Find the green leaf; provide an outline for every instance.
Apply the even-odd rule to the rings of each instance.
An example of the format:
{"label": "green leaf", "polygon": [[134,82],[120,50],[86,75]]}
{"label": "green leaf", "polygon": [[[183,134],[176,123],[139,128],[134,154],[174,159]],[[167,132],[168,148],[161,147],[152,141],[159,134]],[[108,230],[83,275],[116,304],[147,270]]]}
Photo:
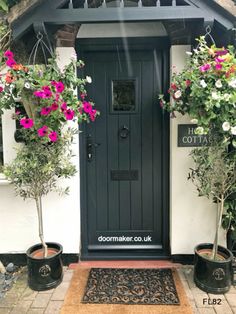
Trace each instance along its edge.
{"label": "green leaf", "polygon": [[8,6],[6,2],[6,0],[0,0],[0,10],[2,10],[6,12],[8,12]]}

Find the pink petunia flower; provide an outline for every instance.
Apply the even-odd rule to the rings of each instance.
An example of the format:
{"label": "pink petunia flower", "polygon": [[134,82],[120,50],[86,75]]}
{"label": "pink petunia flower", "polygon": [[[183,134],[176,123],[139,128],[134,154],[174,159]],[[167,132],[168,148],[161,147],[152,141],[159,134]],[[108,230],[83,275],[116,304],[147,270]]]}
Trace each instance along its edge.
{"label": "pink petunia flower", "polygon": [[58,101],[60,97],[60,94],[56,93],[55,97],[55,101]]}
{"label": "pink petunia flower", "polygon": [[221,70],[222,68],[222,64],[218,63],[215,65],[215,69],[217,70]]}
{"label": "pink petunia flower", "polygon": [[50,114],[51,110],[51,107],[43,107],[41,110],[40,114],[45,116],[49,114]]}
{"label": "pink petunia flower", "polygon": [[85,92],[84,92],[80,94],[81,99],[84,100],[87,95]]}
{"label": "pink petunia flower", "polygon": [[46,98],[44,96],[44,92],[42,91],[36,91],[32,94],[34,94],[34,96],[41,98]]}
{"label": "pink petunia flower", "polygon": [[48,98],[52,97],[52,93],[50,89],[46,89],[48,90],[44,90],[44,98]]}
{"label": "pink petunia flower", "polygon": [[222,50],[215,51],[215,55],[218,56],[226,55],[228,52],[228,50],[226,49]]}
{"label": "pink petunia flower", "polygon": [[39,137],[43,137],[47,135],[48,133],[48,128],[45,124],[44,126],[37,130],[38,135]]}
{"label": "pink petunia flower", "polygon": [[55,87],[56,87],[57,83],[54,79],[52,82],[51,80],[51,85]]}
{"label": "pink petunia flower", "polygon": [[66,109],[67,111],[67,105],[65,101],[64,104],[63,102],[61,106],[61,110],[63,113]]}
{"label": "pink petunia flower", "polygon": [[20,121],[20,125],[27,129],[33,127],[34,123],[35,122],[31,119],[27,118],[22,118]]}
{"label": "pink petunia flower", "polygon": [[199,68],[201,72],[205,72],[209,70],[211,67],[211,65],[210,64],[207,64],[200,66],[200,68]]}
{"label": "pink petunia flower", "polygon": [[170,88],[174,90],[175,92],[177,89],[177,87],[175,83],[171,83],[171,84]]}
{"label": "pink petunia flower", "polygon": [[84,112],[89,113],[92,111],[92,107],[91,103],[87,102],[83,102],[83,108]]}
{"label": "pink petunia flower", "polygon": [[53,131],[48,135],[49,139],[53,142],[56,142],[58,138],[57,132]]}
{"label": "pink petunia flower", "polygon": [[74,117],[74,111],[70,109],[66,109],[68,110],[64,111],[64,114],[66,118],[66,120],[72,120]]}
{"label": "pink petunia flower", "polygon": [[185,81],[186,87],[189,87],[191,85],[191,81],[188,79]]}
{"label": "pink petunia flower", "polygon": [[96,115],[97,111],[95,109],[93,110],[89,113],[90,117],[91,122],[92,121],[95,121],[96,117]]}
{"label": "pink petunia flower", "polygon": [[4,55],[5,57],[11,59],[13,59],[14,55],[12,51],[8,50],[4,53]]}
{"label": "pink petunia flower", "polygon": [[56,87],[56,91],[59,93],[62,93],[63,92],[65,87],[63,83],[61,82],[57,82],[56,86],[54,87]]}
{"label": "pink petunia flower", "polygon": [[51,110],[54,111],[56,111],[58,108],[59,107],[57,103],[55,101],[51,106]]}
{"label": "pink petunia flower", "polygon": [[0,93],[3,92],[4,89],[1,85],[0,88]]}
{"label": "pink petunia flower", "polygon": [[42,89],[44,91],[49,91],[47,90],[51,91],[50,87],[47,85],[45,86],[43,86]]}
{"label": "pink petunia flower", "polygon": [[216,59],[215,57],[215,61],[218,63],[226,62],[225,61],[225,59],[217,57]]}
{"label": "pink petunia flower", "polygon": [[11,68],[16,64],[16,61],[13,59],[9,59],[6,61],[6,65]]}

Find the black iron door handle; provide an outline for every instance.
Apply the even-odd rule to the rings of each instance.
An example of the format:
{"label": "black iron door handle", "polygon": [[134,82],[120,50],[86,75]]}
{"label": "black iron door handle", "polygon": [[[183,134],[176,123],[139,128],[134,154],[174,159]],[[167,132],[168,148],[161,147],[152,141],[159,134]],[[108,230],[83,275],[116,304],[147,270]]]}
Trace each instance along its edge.
{"label": "black iron door handle", "polygon": [[88,135],[87,140],[87,159],[90,163],[92,161],[94,154],[94,149],[98,147],[101,144],[99,143],[94,143],[92,139],[91,135]]}

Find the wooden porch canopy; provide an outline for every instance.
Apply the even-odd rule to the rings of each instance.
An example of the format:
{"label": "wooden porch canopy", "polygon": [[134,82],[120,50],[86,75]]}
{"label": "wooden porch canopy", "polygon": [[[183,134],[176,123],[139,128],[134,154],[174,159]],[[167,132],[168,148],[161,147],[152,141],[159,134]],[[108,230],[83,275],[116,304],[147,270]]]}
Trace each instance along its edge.
{"label": "wooden porch canopy", "polygon": [[235,23],[235,16],[231,14],[213,0],[41,0],[41,1],[12,22],[13,34],[14,39],[21,37],[27,30],[33,27],[39,29],[49,24],[59,25],[70,24],[118,22],[157,21],[168,22],[189,21],[193,21],[212,26],[216,24],[223,30],[233,30]]}

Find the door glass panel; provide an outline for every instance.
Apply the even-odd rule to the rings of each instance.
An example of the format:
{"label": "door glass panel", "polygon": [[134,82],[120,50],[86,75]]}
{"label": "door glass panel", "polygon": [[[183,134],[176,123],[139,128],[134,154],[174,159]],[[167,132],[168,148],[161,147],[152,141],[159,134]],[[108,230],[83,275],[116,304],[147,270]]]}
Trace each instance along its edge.
{"label": "door glass panel", "polygon": [[123,112],[125,111],[130,112],[134,112],[136,109],[136,96],[135,98],[136,92],[136,80],[134,79],[114,79],[116,80],[112,80],[112,111],[116,111],[115,112],[119,111]]}

